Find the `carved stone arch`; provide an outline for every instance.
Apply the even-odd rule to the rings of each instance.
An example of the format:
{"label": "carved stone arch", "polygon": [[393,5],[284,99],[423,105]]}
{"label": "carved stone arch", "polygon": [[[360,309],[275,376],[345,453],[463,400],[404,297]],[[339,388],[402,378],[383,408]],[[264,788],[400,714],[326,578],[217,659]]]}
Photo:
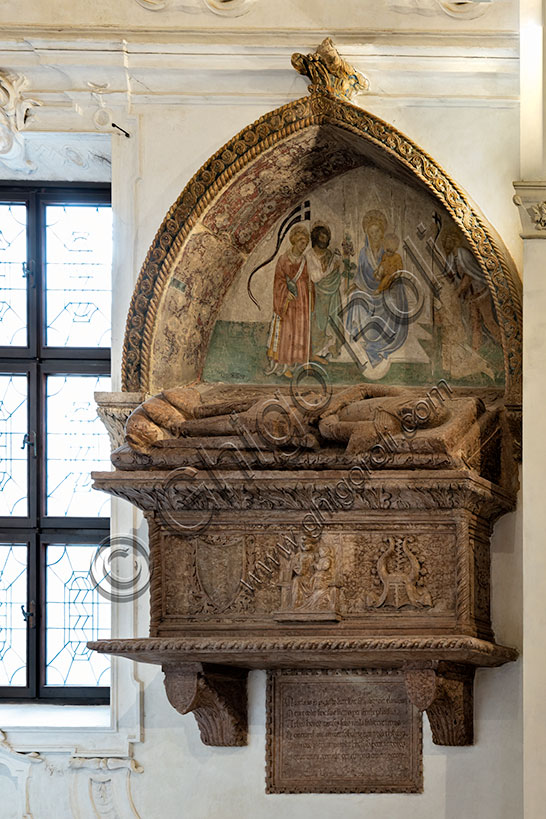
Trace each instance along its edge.
{"label": "carved stone arch", "polygon": [[[491,293],[501,332],[505,369],[505,404],[516,409],[521,403],[521,285],[513,261],[498,235],[468,196],[431,157],[395,128],[366,111],[339,98],[325,88],[313,86],[310,95],[280,107],[245,128],[218,151],[195,174],[166,215],[143,264],[132,299],[127,321],[122,370],[124,391],[154,393],[158,390],[199,379],[216,316],[231,283],[250,252],[279,217],[304,199],[313,188],[358,164],[372,163],[428,190],[456,223],[481,266]],[[288,145],[297,146],[300,159],[293,171],[281,209],[273,208],[242,237],[218,228],[207,217],[243,179],[244,172],[257,163],[281,155]],[[317,143],[331,144],[330,163],[312,163]],[[172,346],[170,358],[159,354],[158,334],[166,335]],[[257,208],[269,198],[266,190],[262,192]],[[175,293],[177,304],[169,306],[169,293]]]}

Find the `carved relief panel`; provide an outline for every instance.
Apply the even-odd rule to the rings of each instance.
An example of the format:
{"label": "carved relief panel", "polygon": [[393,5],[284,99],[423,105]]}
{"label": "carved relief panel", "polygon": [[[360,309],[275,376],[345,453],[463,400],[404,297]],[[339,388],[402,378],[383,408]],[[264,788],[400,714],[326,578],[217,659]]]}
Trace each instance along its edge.
{"label": "carved relief panel", "polygon": [[161,572],[161,583],[153,584],[152,617],[155,633],[164,635],[193,623],[230,623],[233,628],[244,626],[252,615],[263,627],[275,628],[277,623],[343,621],[339,629],[356,625],[364,632],[378,628],[461,629],[488,639],[491,635],[489,620],[489,582],[487,542],[474,540],[474,553],[469,555],[463,533],[467,527],[463,514],[460,521],[441,519],[414,522],[415,513],[407,513],[402,520],[391,520],[388,536],[377,518],[331,523],[318,539],[302,532],[299,520],[286,517],[284,525],[256,523],[251,517],[245,525],[238,519],[216,521],[202,536],[188,536],[159,530],[151,539],[154,573]]}

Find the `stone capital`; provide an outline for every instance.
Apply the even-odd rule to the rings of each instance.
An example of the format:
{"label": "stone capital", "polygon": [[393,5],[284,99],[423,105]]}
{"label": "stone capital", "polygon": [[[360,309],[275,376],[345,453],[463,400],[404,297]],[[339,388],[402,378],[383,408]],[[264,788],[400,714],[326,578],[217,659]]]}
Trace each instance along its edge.
{"label": "stone capital", "polygon": [[522,230],[521,235],[523,239],[546,239],[546,181],[540,180],[538,181],[517,181],[513,183],[516,192],[513,198],[513,202],[518,208],[522,224]]}

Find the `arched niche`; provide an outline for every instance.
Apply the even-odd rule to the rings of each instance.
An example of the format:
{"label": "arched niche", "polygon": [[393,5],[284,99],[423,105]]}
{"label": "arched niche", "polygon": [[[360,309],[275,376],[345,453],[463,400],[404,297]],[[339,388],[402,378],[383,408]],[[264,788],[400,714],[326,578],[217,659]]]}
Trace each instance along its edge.
{"label": "arched niche", "polygon": [[[210,158],[189,182],[163,220],[142,267],[129,310],[123,355],[123,390],[149,393],[202,379],[213,329],[232,287],[240,288],[257,259],[266,259],[280,222],[298,205],[342,184],[339,180],[368,173],[374,176],[376,190],[381,174],[392,189],[408,191],[427,205],[430,219],[418,221],[410,238],[421,260],[430,250],[433,273],[442,278],[443,253],[442,232],[456,227],[482,273],[492,301],[505,372],[469,382],[503,388],[506,406],[517,409],[521,400],[521,289],[515,266],[498,235],[470,199],[432,158],[388,123],[318,87],[313,87],[311,95],[281,107],[248,126]],[[392,204],[384,207],[387,222],[394,221]],[[356,266],[362,237],[354,236]],[[245,292],[249,314],[257,309]],[[310,221],[323,220],[323,213],[314,213]],[[403,244],[408,237],[398,232],[398,238]],[[265,308],[263,323],[270,319]],[[371,205],[363,201],[362,212]],[[272,282],[273,261],[268,274]],[[390,190],[385,186],[386,201]]]}

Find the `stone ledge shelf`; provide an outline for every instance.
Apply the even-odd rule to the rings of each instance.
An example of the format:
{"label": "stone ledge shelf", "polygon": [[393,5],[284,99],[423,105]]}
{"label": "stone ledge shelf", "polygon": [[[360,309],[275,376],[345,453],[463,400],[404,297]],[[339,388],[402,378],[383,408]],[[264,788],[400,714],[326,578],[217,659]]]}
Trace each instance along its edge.
{"label": "stone ledge shelf", "polygon": [[403,668],[406,664],[444,662],[468,664],[477,667],[496,667],[517,659],[519,653],[514,649],[469,636],[455,635],[451,637],[423,637],[415,636],[401,637],[342,638],[308,639],[304,637],[247,639],[222,639],[203,637],[138,638],[89,642],[88,647],[99,652],[128,658],[135,661],[161,665],[167,664],[210,663],[249,669],[298,668],[352,668],[375,667]]}
{"label": "stone ledge shelf", "polygon": [[477,667],[494,667],[517,659],[517,650],[472,637],[455,635],[448,638],[415,637],[398,638],[392,637],[329,639],[262,639],[257,642],[250,639],[227,640],[184,638],[148,638],[89,642],[88,647],[99,652],[128,658],[135,661],[161,665],[165,675],[164,683],[169,702],[181,714],[194,713],[204,745],[239,746],[247,744],[247,673],[249,669],[376,668],[400,669],[404,674],[408,698],[419,711],[427,711],[435,744],[457,746],[473,744],[473,688],[474,672]]}

